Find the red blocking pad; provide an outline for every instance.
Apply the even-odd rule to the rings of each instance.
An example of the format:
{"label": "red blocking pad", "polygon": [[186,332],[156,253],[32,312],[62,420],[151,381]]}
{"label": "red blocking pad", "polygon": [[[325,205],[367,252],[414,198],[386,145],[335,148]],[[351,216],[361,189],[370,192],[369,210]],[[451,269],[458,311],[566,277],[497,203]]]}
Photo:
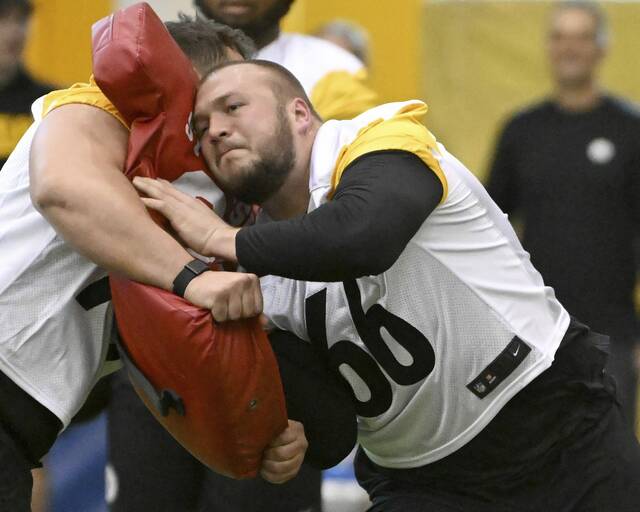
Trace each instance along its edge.
{"label": "red blocking pad", "polygon": [[200,460],[219,473],[238,478],[255,476],[265,446],[286,427],[287,422],[282,388],[275,359],[268,340],[257,319],[214,324],[208,311],[197,307],[169,292],[116,277],[110,276],[111,288],[119,330],[129,356],[146,376],[157,392],[168,391],[182,401],[183,416],[174,403],[169,403],[165,417],[153,401],[154,397],[137,386],[137,390],[153,414],[181,444]]}
{"label": "red blocking pad", "polygon": [[[159,422],[191,453],[214,471],[236,478],[247,478],[257,475],[264,449],[288,425],[284,397],[276,360],[266,336],[256,319],[216,324],[210,313],[169,292],[111,275],[110,288],[121,340],[121,352],[134,387]],[[188,172],[205,169],[190,129],[190,120],[198,79],[190,63],[148,4],[140,2],[99,21],[93,27],[93,70],[96,83],[129,123],[131,128],[125,174],[131,179],[136,176],[159,177],[172,181]]]}

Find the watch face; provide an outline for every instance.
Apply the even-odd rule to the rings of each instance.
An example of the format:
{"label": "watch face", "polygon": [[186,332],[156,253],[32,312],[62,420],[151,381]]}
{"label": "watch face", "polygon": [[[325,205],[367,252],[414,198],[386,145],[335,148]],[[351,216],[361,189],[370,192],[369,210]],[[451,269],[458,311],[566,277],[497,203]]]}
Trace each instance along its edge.
{"label": "watch face", "polygon": [[198,275],[209,269],[208,265],[202,261],[197,259],[196,259],[184,265],[186,266],[184,267],[188,269],[196,275]]}

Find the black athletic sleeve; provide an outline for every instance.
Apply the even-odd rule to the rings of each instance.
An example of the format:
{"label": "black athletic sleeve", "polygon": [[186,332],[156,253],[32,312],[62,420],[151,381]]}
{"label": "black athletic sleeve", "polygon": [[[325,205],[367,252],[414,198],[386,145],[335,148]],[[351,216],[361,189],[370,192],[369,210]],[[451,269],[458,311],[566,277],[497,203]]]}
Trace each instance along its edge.
{"label": "black athletic sleeve", "polygon": [[517,136],[516,129],[513,121],[506,124],[498,139],[491,166],[489,172],[487,186],[487,191],[499,207],[506,213],[512,213],[519,207],[519,197],[516,170],[516,161],[515,156]]}
{"label": "black athletic sleeve", "polygon": [[241,229],[236,238],[236,250],[238,261],[243,268],[259,275],[272,274],[299,280],[329,282],[380,274],[388,269],[396,260],[427,217],[439,203],[443,193],[443,187],[438,177],[414,154],[402,151],[381,151],[364,155],[350,164],[344,172],[333,199],[310,213],[289,220],[264,223]]}
{"label": "black athletic sleeve", "polygon": [[303,424],[309,445],[305,458],[306,463],[318,469],[325,469],[336,465],[348,455],[356,443],[357,429],[355,402],[352,391],[336,371],[331,369],[323,353],[309,342],[300,339],[290,332],[282,331],[271,332],[269,338],[278,363],[286,400],[288,417]]}

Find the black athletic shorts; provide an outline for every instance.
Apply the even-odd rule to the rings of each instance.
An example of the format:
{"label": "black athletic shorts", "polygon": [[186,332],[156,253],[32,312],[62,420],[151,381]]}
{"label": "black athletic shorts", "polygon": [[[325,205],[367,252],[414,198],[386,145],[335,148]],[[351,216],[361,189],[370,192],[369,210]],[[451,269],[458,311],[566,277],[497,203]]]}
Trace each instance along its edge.
{"label": "black athletic shorts", "polygon": [[0,372],[0,511],[27,512],[31,510],[32,477],[31,469],[40,466],[40,460],[49,450],[53,444],[62,425],[60,421],[49,411],[26,393],[8,378],[4,373]]}
{"label": "black athletic shorts", "polygon": [[615,396],[615,382],[604,370],[607,355],[602,349],[607,339],[573,320],[552,366],[514,397],[479,435],[453,454],[429,465],[411,469],[390,469],[375,465],[360,449],[356,458],[356,477],[371,496],[373,506],[369,511],[400,512],[426,511],[435,512],[640,512],[640,447],[631,430],[623,420]]}

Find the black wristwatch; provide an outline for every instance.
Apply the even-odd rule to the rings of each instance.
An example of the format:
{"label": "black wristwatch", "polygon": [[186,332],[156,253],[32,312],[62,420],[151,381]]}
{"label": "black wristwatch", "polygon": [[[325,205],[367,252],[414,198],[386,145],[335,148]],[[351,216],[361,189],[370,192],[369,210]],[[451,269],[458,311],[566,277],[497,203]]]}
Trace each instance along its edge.
{"label": "black wristwatch", "polygon": [[172,289],[173,293],[181,297],[184,297],[184,293],[191,280],[205,272],[211,270],[207,264],[198,259],[195,259],[185,265],[183,269],[179,272],[173,282]]}

